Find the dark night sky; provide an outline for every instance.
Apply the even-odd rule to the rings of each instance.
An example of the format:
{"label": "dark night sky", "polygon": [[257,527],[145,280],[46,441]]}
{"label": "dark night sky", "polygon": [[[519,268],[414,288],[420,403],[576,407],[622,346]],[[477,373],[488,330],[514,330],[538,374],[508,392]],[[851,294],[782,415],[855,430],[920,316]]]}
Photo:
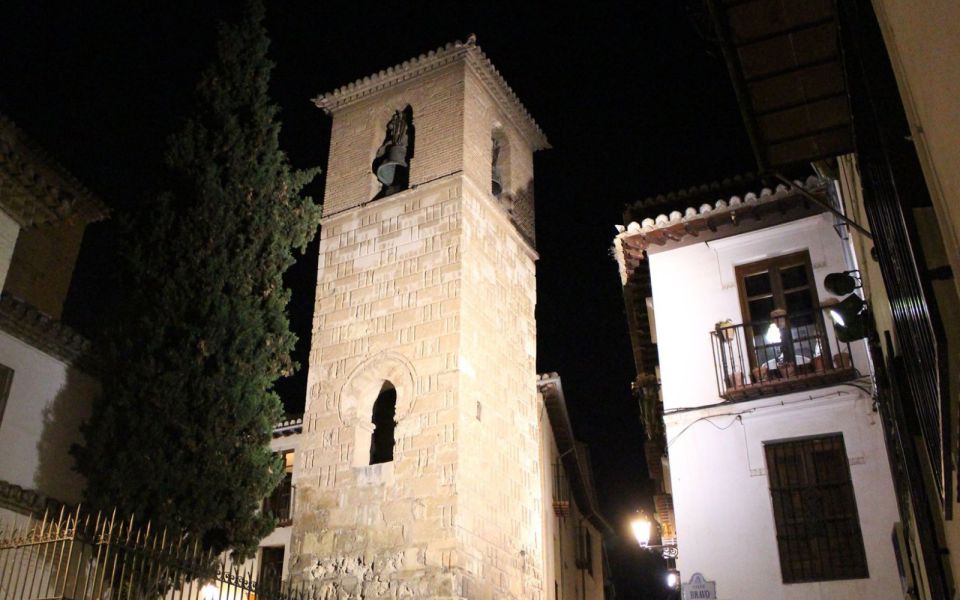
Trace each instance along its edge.
{"label": "dark night sky", "polygon": [[[650,500],[642,454],[643,435],[628,387],[634,373],[618,276],[609,248],[625,202],[753,169],[752,156],[719,50],[698,35],[687,5],[698,6],[696,0],[654,0],[626,3],[582,2],[563,7],[556,3],[305,2],[269,1],[267,21],[275,63],[271,94],[281,108],[282,144],[296,167],[325,165],[330,122],[309,98],[472,33],[547,134],[553,148],[536,156],[538,263],[538,370],[560,372],[576,435],[591,446],[598,490],[607,519],[622,536],[609,543],[620,598],[638,598],[650,587],[658,561],[635,550],[625,537],[625,522],[634,508]],[[190,110],[193,85],[213,49],[216,19],[235,16],[240,2],[49,2],[33,0],[6,5],[0,29],[0,109],[112,206],[121,211],[137,211],[148,191],[162,187],[159,165],[166,139]],[[111,222],[89,227],[64,320],[91,334],[106,316],[98,312],[111,278]],[[293,290],[292,321],[300,336],[300,362],[305,362],[316,270],[316,244],[286,277]],[[290,409],[303,408],[303,377],[280,385]],[[322,175],[309,191],[322,198]]]}

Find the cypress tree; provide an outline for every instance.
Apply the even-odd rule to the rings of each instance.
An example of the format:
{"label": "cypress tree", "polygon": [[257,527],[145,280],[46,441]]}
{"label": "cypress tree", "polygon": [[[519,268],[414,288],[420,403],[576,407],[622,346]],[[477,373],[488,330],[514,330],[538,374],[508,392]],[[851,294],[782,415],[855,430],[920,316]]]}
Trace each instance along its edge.
{"label": "cypress tree", "polygon": [[282,478],[282,468],[268,448],[272,428],[282,417],[281,401],[271,387],[277,378],[291,374],[296,366],[289,357],[295,341],[285,312],[290,293],[283,287],[282,274],[294,262],[293,248],[303,251],[319,224],[319,206],[299,193],[318,170],[294,171],[279,146],[278,111],[267,96],[272,63],[266,58],[269,41],[262,23],[265,10],[253,1],[240,23],[220,25],[216,59],[203,73],[196,91],[196,111],[168,142],[169,191],[159,194],[143,213],[132,218],[120,262],[124,300],[105,336],[103,389],[83,430],[83,445],[74,447],[78,470],[87,478],[86,500],[94,505],[152,521],[153,525],[188,532],[209,549],[249,556],[274,525],[272,518],[259,512],[260,504]]}

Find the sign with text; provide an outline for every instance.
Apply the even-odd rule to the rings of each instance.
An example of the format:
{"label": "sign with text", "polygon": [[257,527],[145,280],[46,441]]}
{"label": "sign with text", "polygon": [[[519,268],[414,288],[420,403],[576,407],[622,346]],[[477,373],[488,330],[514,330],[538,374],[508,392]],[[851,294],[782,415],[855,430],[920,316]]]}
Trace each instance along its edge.
{"label": "sign with text", "polygon": [[683,600],[716,600],[716,581],[707,581],[701,573],[694,573],[686,584],[682,584],[682,594]]}

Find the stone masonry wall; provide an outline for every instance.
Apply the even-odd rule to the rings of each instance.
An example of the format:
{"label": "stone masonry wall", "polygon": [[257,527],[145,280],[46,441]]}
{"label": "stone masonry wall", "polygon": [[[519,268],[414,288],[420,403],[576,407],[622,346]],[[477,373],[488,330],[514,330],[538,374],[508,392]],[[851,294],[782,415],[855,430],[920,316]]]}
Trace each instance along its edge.
{"label": "stone masonry wall", "polygon": [[[297,502],[292,545],[292,576],[320,582],[334,598],[439,598],[460,596],[454,528],[456,493],[457,356],[459,340],[460,248],[460,194],[459,177],[384,198],[361,209],[325,220],[322,226],[317,298],[304,430],[294,474]],[[397,387],[396,443],[393,462],[368,467],[362,446],[369,441],[372,404],[386,379]]]}
{"label": "stone masonry wall", "polygon": [[541,570],[543,562],[541,473],[539,459],[535,357],[536,347],[534,254],[487,191],[466,185],[463,201],[460,374],[461,381],[458,492],[458,533],[463,541],[466,569],[478,587],[476,597],[538,599],[542,593]]}
{"label": "stone masonry wall", "polygon": [[377,149],[383,141],[387,124],[395,110],[402,110],[409,104],[412,108],[416,137],[413,157],[410,163],[410,187],[416,186],[459,171],[463,163],[463,131],[464,63],[459,62],[392,88],[369,99],[341,109],[333,120],[324,199],[324,215],[332,215],[368,202],[378,193],[380,186],[371,172],[371,164]]}
{"label": "stone masonry wall", "polygon": [[[536,404],[535,254],[528,242],[533,234],[531,150],[465,62],[459,61],[371,94],[367,99],[335,109],[328,169],[304,429],[292,479],[297,491],[290,564],[291,578],[314,581],[324,598],[542,599],[541,493]],[[408,190],[372,202],[379,189],[369,167],[393,111],[411,105],[416,136]],[[397,389],[395,448],[392,462],[368,466],[372,405],[386,380]],[[496,127],[509,143],[509,188],[517,202],[498,201],[490,192],[491,135]]]}
{"label": "stone masonry wall", "polygon": [[464,172],[483,190],[489,192],[490,186],[492,151],[492,135],[496,130],[507,140],[508,148],[500,152],[509,160],[502,170],[506,179],[504,191],[501,200],[517,227],[529,241],[535,240],[533,177],[533,151],[528,142],[522,137],[509,119],[506,112],[495,102],[472,69],[468,68],[465,75]]}

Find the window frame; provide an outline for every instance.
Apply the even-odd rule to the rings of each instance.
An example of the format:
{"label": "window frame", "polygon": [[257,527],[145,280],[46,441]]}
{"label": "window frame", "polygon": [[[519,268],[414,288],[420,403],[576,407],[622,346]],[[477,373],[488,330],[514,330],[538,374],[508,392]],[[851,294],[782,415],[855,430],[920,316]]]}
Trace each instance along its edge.
{"label": "window frame", "polygon": [[[855,493],[842,432],[763,443],[782,581],[787,584],[869,578],[869,573]],[[817,462],[819,452],[821,458],[833,454],[829,462]],[[787,457],[794,463],[792,471],[788,462]]]}
{"label": "window frame", "polygon": [[12,385],[15,373],[14,369],[5,365],[0,362],[0,424],[2,424],[8,399],[12,389]]}
{"label": "window frame", "polygon": [[[278,592],[282,589],[283,583],[283,568],[287,559],[287,547],[282,545],[280,546],[261,546],[259,549],[259,562],[257,576],[257,587],[259,593],[267,592],[267,595]],[[279,555],[279,561],[274,560],[277,555]],[[279,571],[274,570],[277,565],[279,566]],[[267,559],[269,555],[272,559]]]}
{"label": "window frame", "polygon": [[[751,368],[758,368],[754,342],[755,332],[753,324],[761,322],[773,322],[769,315],[759,319],[750,313],[749,301],[767,296],[766,295],[748,296],[745,280],[749,277],[763,273],[770,273],[770,296],[773,300],[774,308],[783,310],[789,319],[790,314],[787,308],[786,293],[803,288],[790,288],[785,293],[782,278],[782,271],[797,266],[803,266],[807,279],[807,288],[811,301],[814,324],[820,331],[824,331],[817,288],[809,253],[807,249],[735,266],[735,274],[741,313],[741,322],[744,326],[744,336],[747,347],[747,353]],[[786,341],[782,345],[792,355],[793,344]],[[788,356],[785,360],[792,361],[794,357]]]}

